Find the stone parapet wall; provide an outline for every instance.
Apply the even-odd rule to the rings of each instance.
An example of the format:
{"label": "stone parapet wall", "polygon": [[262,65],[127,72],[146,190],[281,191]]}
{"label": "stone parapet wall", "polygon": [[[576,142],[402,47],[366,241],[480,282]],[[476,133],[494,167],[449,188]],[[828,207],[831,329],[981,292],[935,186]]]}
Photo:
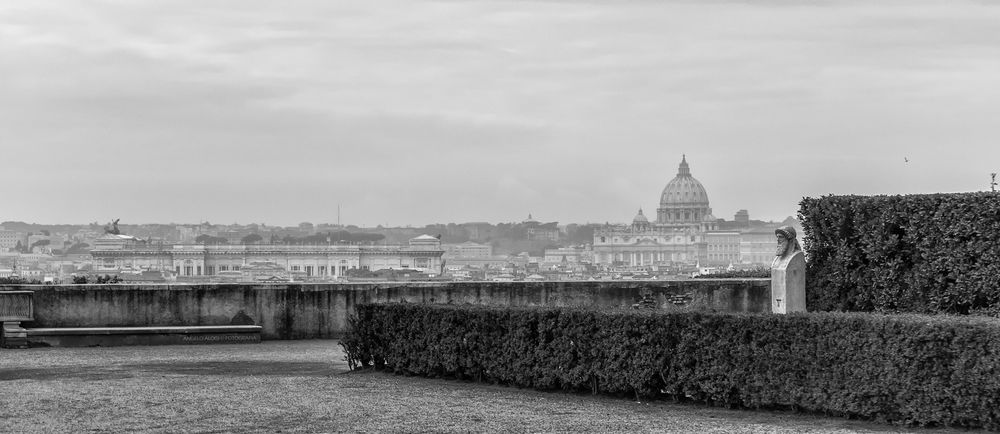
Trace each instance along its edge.
{"label": "stone parapet wall", "polygon": [[335,338],[343,334],[355,305],[367,302],[387,302],[473,304],[500,306],[539,306],[625,308],[638,304],[666,310],[696,310],[726,312],[770,312],[770,279],[698,279],[677,281],[492,282],[373,283],[357,284],[264,284],[160,285],[26,285],[0,286],[0,290],[34,290],[34,320],[21,324],[29,328],[88,327],[208,326],[245,323],[247,317],[262,328],[262,339],[290,339]]}

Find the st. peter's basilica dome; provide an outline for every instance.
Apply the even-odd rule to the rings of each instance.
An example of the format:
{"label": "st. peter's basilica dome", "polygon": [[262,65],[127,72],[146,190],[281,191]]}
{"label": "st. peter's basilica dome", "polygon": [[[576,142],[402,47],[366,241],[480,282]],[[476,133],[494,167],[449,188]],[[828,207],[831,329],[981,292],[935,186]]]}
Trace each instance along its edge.
{"label": "st. peter's basilica dome", "polygon": [[657,224],[676,225],[696,224],[710,219],[714,221],[706,191],[702,184],[692,176],[685,156],[683,156],[677,175],[666,186],[661,194],[660,205],[657,211]]}

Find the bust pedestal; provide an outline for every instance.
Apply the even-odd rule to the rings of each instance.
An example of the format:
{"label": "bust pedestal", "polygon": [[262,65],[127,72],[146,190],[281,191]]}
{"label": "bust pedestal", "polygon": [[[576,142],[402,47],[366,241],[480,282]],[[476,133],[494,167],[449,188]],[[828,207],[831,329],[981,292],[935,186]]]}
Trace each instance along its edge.
{"label": "bust pedestal", "polygon": [[804,255],[800,250],[787,256],[775,258],[771,268],[771,283],[772,313],[784,314],[794,312],[806,312],[805,293],[805,264]]}

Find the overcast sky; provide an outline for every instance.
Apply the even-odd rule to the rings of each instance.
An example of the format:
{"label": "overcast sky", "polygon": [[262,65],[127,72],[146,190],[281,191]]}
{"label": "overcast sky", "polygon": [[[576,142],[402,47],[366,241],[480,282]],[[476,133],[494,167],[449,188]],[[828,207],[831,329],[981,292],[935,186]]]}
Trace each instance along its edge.
{"label": "overcast sky", "polygon": [[715,216],[730,219],[738,209],[748,209],[752,218],[779,220],[796,213],[801,197],[829,194],[892,194],[988,190],[990,172],[1000,172],[1000,2],[984,1],[548,1],[189,1],[7,1],[0,9],[0,219],[44,223],[83,223],[121,218],[122,223],[336,223],[339,203],[344,224],[397,226],[469,221],[510,222],[527,218],[565,223],[630,221],[639,207],[654,216],[662,188],[675,176],[682,153],[707,190]]}

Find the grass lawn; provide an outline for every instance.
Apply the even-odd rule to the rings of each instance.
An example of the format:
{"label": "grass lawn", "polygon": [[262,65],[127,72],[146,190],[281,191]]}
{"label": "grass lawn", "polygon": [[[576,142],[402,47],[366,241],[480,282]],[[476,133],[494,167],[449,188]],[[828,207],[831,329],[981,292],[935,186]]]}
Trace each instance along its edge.
{"label": "grass lawn", "polygon": [[90,348],[43,348],[23,350],[0,350],[0,432],[181,432],[709,432],[790,433],[813,432],[963,432],[958,430],[908,429],[847,420],[779,412],[754,412],[658,402],[641,402],[610,397],[544,392],[464,382],[397,376],[385,373],[348,371],[340,346],[332,340],[268,341],[261,344]]}

